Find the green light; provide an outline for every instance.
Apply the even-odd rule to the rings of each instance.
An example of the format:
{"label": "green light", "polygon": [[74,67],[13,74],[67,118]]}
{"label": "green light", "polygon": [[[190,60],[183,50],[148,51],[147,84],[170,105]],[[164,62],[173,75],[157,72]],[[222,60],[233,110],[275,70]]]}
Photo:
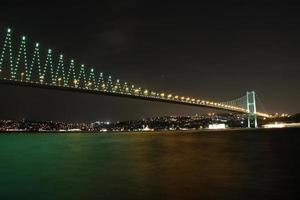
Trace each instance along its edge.
{"label": "green light", "polygon": [[12,77],[2,77],[5,78],[11,79],[13,77],[14,79],[14,67],[13,54],[12,50],[11,33],[10,35],[11,30],[9,27],[7,30],[7,34],[6,34],[3,47],[2,52],[0,59],[0,72],[5,71],[5,66],[3,66],[6,52],[8,51],[9,69],[6,70],[10,70],[11,76]]}
{"label": "green light", "polygon": [[[25,36],[23,36],[21,42],[21,44],[19,50],[17,59],[14,70],[12,71],[11,76],[14,79],[19,77],[16,77],[18,72],[21,59],[21,56],[23,56],[23,60],[25,68],[25,70],[28,66],[27,61],[27,56]],[[22,71],[20,71],[21,75],[20,73],[20,79],[23,80],[24,72]]]}

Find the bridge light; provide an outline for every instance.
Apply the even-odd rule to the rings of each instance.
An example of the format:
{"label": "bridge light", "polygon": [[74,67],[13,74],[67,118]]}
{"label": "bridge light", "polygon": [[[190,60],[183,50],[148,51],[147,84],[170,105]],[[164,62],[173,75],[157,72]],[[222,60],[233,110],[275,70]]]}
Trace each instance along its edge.
{"label": "bridge light", "polygon": [[177,95],[173,98],[178,99],[178,95]]}
{"label": "bridge light", "polygon": [[147,89],[144,91],[144,95],[148,95],[148,91]]}
{"label": "bridge light", "polygon": [[163,97],[166,95],[163,93],[161,93],[160,96]]}
{"label": "bridge light", "polygon": [[170,94],[166,97],[171,98],[172,96],[172,94]]}

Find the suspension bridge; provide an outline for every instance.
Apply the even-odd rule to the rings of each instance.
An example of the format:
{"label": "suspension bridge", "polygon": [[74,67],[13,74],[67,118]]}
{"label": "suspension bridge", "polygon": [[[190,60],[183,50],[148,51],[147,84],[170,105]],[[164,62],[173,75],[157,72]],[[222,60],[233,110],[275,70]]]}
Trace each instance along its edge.
{"label": "suspension bridge", "polygon": [[[248,127],[257,127],[257,117],[268,118],[272,116],[264,112],[258,112],[256,100],[257,96],[254,91],[250,91],[241,97],[225,102],[212,101],[194,97],[186,96],[182,96],[172,93],[161,92],[155,91],[138,86],[119,79],[114,79],[109,75],[105,75],[101,72],[97,72],[94,68],[88,68],[83,64],[76,64],[74,59],[70,59],[67,63],[62,53],[55,60],[54,52],[50,49],[40,52],[40,43],[35,43],[32,48],[28,48],[27,40],[26,36],[21,36],[20,41],[15,44],[12,38],[12,30],[8,28],[4,36],[0,58],[0,83],[13,85],[35,87],[62,90],[97,94],[141,99],[145,100],[187,105],[192,106],[204,107],[234,112],[243,113],[248,115]],[[31,57],[28,56],[30,53]]]}

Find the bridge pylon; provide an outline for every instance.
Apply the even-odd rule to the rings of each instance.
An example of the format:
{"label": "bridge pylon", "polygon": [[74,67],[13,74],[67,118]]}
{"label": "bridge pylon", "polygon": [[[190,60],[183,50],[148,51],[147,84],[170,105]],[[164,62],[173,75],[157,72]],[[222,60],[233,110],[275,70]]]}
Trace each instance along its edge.
{"label": "bridge pylon", "polygon": [[251,92],[247,92],[246,97],[247,95],[247,104],[248,120],[248,128],[256,128],[258,127],[257,123],[256,108],[256,98],[255,91],[249,91]]}

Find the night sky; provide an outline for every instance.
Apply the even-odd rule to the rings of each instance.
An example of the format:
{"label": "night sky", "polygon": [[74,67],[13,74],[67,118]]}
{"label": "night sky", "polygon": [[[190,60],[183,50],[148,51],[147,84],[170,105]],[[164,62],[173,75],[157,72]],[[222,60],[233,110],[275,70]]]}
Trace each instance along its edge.
{"label": "night sky", "polygon": [[[188,1],[143,1],[139,0],[125,1],[110,0],[91,3],[87,1],[73,2],[56,1],[36,3],[9,0],[0,2],[0,12],[1,46],[4,39],[5,28],[11,27],[15,36],[27,35],[32,44],[39,41],[42,46],[64,54],[66,58],[73,58],[78,62],[83,63],[105,73],[142,87],[159,91],[167,91],[181,95],[198,97],[210,100],[224,101],[244,95],[247,90],[255,90],[269,113],[278,112],[293,113],[300,112],[300,4],[295,1],[262,1],[231,0],[223,1],[206,1],[210,3],[188,3]],[[207,109],[115,97],[111,97],[49,90],[16,87],[0,84],[1,119],[25,119],[69,121],[121,120],[164,115],[191,115],[208,111]]]}

